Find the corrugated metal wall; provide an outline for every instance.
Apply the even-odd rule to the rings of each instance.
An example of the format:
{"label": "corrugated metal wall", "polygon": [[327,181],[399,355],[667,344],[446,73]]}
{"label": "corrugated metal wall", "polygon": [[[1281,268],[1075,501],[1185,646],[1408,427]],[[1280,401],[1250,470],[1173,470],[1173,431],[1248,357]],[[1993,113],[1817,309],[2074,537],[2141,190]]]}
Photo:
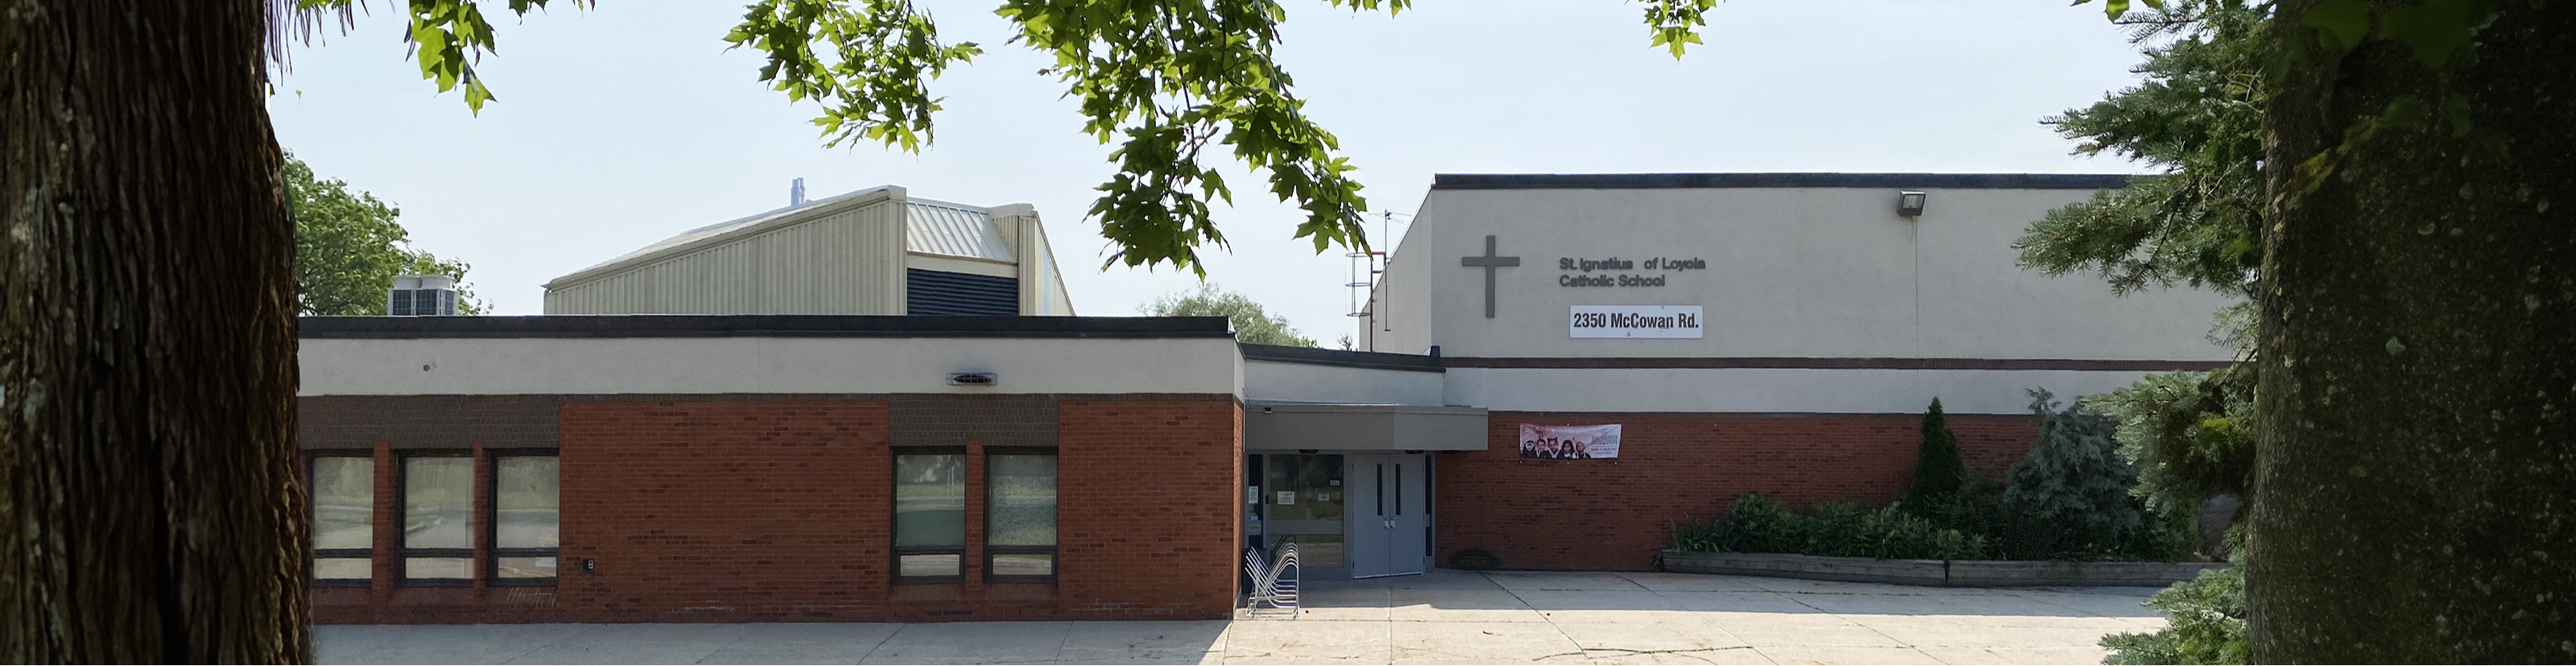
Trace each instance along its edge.
{"label": "corrugated metal wall", "polygon": [[993,217],[984,211],[914,200],[910,202],[906,247],[909,251],[952,256],[971,257],[1004,262],[1016,261]]}
{"label": "corrugated metal wall", "polygon": [[546,301],[547,314],[901,314],[902,238],[892,201],[879,203],[767,232],[591,281],[548,292]]}

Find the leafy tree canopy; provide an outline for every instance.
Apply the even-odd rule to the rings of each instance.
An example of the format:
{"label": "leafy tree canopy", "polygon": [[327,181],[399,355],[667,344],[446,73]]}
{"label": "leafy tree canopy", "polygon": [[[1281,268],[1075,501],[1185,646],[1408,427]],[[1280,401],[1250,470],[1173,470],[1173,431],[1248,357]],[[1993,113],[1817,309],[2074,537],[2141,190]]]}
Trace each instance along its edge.
{"label": "leafy tree canopy", "polygon": [[458,279],[460,314],[482,314],[489,306],[478,301],[463,280],[470,265],[410,248],[407,230],[398,223],[399,208],[362,191],[352,191],[343,180],[317,178],[307,164],[290,156],[285,162],[284,177],[296,227],[295,271],[300,294],[299,311],[311,315],[384,315],[387,304],[387,291],[399,275],[445,275]]}
{"label": "leafy tree canopy", "polygon": [[2257,422],[2252,416],[2254,367],[2243,365],[2205,373],[2185,372],[2154,374],[2110,394],[2086,399],[2085,404],[2104,412],[2118,422],[2116,436],[2121,456],[2139,472],[2135,494],[2147,499],[2150,507],[2160,512],[2193,512],[2208,498],[2222,493],[2246,497],[2252,488]]}
{"label": "leafy tree canopy", "polygon": [[[1210,203],[1232,201],[1233,191],[1217,169],[1223,153],[1265,177],[1272,195],[1300,206],[1306,214],[1294,237],[1311,239],[1318,253],[1336,244],[1359,249],[1368,244],[1357,214],[1368,206],[1336,137],[1302,112],[1305,104],[1274,55],[1286,9],[1274,0],[1001,0],[996,12],[1016,27],[1006,41],[1054,56],[1057,64],[1040,72],[1062,83],[1087,120],[1083,130],[1105,144],[1116,140],[1116,173],[1096,188],[1103,194],[1088,211],[1118,249],[1104,265],[1153,266],[1167,263],[1205,275],[1198,248],[1228,242],[1211,215]],[[933,139],[933,113],[941,108],[929,85],[950,65],[967,63],[985,51],[975,42],[944,43],[930,14],[909,0],[756,0],[723,39],[768,56],[758,76],[794,101],[812,100],[823,108],[813,121],[831,146],[859,139],[913,152]],[[473,62],[497,48],[494,29],[476,0],[410,0],[408,31],[423,75],[443,92],[461,87],[466,104],[477,112],[496,96],[474,73]],[[1640,0],[1652,44],[1680,57],[1719,0]],[[292,0],[306,34],[331,13],[346,30],[358,0]],[[1356,12],[1405,10],[1412,0],[1322,0],[1326,6]],[[509,10],[520,15],[548,6],[549,0],[508,0]],[[590,7],[591,0],[566,0],[576,7]]]}
{"label": "leafy tree canopy", "polygon": [[2138,178],[2126,189],[2098,192],[2092,200],[2055,210],[2029,228],[2016,245],[2022,265],[2056,275],[2079,269],[2101,273],[2118,293],[2181,283],[2250,297],[2261,258],[2260,230],[2266,203],[2262,135],[2264,88],[2260,62],[2268,44],[2267,9],[2239,0],[2183,0],[2132,15],[2133,41],[2145,45],[2146,60],[2137,70],[2147,78],[2141,85],[2111,94],[2095,105],[2043,120],[2077,143],[2077,155],[2115,154],[2165,170],[2163,175]]}
{"label": "leafy tree canopy", "polygon": [[1219,290],[1214,284],[1204,284],[1196,290],[1171,294],[1158,299],[1144,310],[1152,316],[1221,316],[1230,320],[1238,341],[1259,344],[1305,347],[1316,347],[1317,342],[1297,332],[1285,317],[1268,314],[1261,305],[1238,293]]}

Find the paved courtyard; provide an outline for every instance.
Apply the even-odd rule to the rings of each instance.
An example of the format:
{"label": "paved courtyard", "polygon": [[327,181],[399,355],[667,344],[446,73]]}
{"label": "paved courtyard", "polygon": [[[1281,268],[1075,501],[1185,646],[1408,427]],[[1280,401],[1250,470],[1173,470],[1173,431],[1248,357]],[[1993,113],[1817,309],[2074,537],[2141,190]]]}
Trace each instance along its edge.
{"label": "paved courtyard", "polygon": [[1275,663],[1426,664],[1453,663],[1706,664],[1922,663],[1927,664],[2098,663],[2104,653],[2095,643],[2105,634],[2158,629],[2165,621],[2140,606],[2152,588],[1951,589],[1668,573],[1463,572],[1443,570],[1420,576],[1309,585],[1303,618],[1220,621],[570,625],[327,626],[318,628],[320,660],[334,664],[533,663],[537,664],[938,663],[1268,664]]}

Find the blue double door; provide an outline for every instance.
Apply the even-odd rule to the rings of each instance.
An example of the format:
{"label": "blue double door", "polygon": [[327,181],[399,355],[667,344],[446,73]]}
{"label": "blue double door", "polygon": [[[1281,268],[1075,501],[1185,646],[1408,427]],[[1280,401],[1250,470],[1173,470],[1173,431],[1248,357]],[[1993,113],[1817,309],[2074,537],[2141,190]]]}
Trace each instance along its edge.
{"label": "blue double door", "polygon": [[1362,578],[1423,573],[1431,559],[1432,502],[1430,456],[1417,453],[1396,454],[1347,454],[1346,555],[1352,577]]}

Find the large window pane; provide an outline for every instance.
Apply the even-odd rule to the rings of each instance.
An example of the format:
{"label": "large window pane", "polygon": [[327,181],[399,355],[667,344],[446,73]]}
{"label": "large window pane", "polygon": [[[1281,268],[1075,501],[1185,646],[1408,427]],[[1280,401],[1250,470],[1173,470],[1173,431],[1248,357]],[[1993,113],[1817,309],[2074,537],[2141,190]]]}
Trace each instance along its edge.
{"label": "large window pane", "polygon": [[468,579],[472,577],[473,559],[463,557],[414,557],[405,559],[403,577],[409,579]]}
{"label": "large window pane", "polygon": [[495,549],[559,548],[559,459],[552,457],[495,457]]}
{"label": "large window pane", "polygon": [[944,554],[911,554],[898,556],[898,576],[906,578],[929,578],[959,576],[963,574],[960,562],[962,555],[957,553]]}
{"label": "large window pane", "polygon": [[998,578],[1016,577],[1021,578],[1032,578],[1053,576],[1055,555],[1048,553],[995,553],[990,556],[992,560],[992,575]]}
{"label": "large window pane", "polygon": [[364,558],[315,558],[313,572],[315,580],[363,580],[371,578],[372,561]]}
{"label": "large window pane", "polygon": [[548,579],[557,577],[557,558],[550,556],[542,557],[495,557],[495,576],[501,579]]}
{"label": "large window pane", "polygon": [[1344,536],[1339,534],[1300,534],[1272,536],[1272,544],[1297,544],[1301,566],[1316,568],[1339,568],[1344,566]]}
{"label": "large window pane", "polygon": [[962,556],[964,543],[965,455],[961,452],[896,454],[895,458],[895,520],[896,574],[899,580],[909,579],[913,582],[950,582],[963,577]]}
{"label": "large window pane", "polygon": [[1273,455],[1266,466],[1267,477],[1261,499],[1265,507],[1265,520],[1325,520],[1338,521],[1343,519],[1343,456],[1335,454],[1303,454],[1299,455]]}
{"label": "large window pane", "polygon": [[987,474],[989,522],[987,528],[987,544],[997,546],[1056,546],[1056,457],[1052,455],[991,455]]}
{"label": "large window pane", "polygon": [[407,460],[405,466],[404,502],[405,532],[403,545],[407,548],[473,548],[472,459],[463,457],[419,457]]}
{"label": "large window pane", "polygon": [[964,509],[965,491],[963,454],[912,454],[896,456],[895,501],[896,505],[895,542],[896,547],[961,548],[964,544]]}
{"label": "large window pane", "polygon": [[[313,463],[314,549],[367,549],[373,547],[374,467],[372,458],[331,456],[315,458]],[[358,578],[366,578],[364,570],[360,568]],[[344,576],[321,576],[328,578],[340,578]]]}
{"label": "large window pane", "polygon": [[403,578],[415,580],[470,580],[473,576],[473,560],[469,557],[474,544],[473,460],[469,457],[421,457],[405,458],[403,468],[403,548],[407,551],[434,551],[407,555],[403,567]]}

